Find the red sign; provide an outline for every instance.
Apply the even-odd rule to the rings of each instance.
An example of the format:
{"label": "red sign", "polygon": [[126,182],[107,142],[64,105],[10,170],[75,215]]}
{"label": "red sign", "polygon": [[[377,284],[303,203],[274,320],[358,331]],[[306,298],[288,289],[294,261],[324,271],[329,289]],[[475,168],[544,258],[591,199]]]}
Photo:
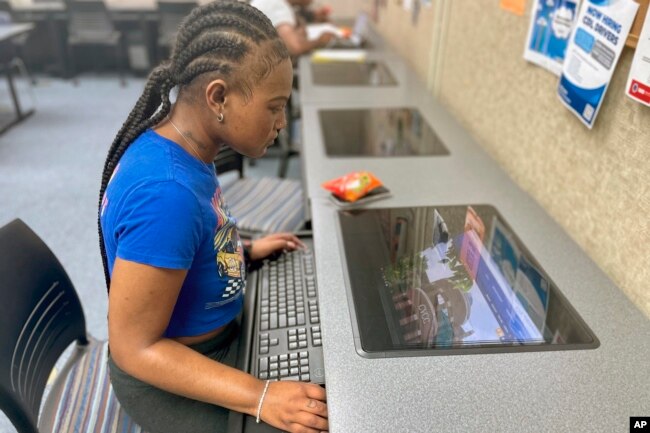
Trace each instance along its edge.
{"label": "red sign", "polygon": [[630,86],[628,90],[628,95],[645,103],[650,105],[650,87],[636,80],[632,80]]}

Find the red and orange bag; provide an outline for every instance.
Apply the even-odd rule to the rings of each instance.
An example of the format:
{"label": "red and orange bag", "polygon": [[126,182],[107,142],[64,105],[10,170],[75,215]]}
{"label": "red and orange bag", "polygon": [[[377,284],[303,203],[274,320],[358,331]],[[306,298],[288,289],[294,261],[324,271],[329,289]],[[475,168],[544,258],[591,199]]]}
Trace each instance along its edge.
{"label": "red and orange bag", "polygon": [[336,196],[344,201],[353,202],[363,197],[376,188],[382,186],[381,181],[371,173],[367,171],[356,171],[325,182],[321,186],[330,191]]}

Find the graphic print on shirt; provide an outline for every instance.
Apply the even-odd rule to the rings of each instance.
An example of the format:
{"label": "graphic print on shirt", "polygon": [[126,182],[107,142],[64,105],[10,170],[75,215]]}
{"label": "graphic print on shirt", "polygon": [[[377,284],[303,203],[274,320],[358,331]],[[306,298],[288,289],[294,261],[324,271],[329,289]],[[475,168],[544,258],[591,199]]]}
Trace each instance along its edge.
{"label": "graphic print on shirt", "polygon": [[[213,243],[214,250],[216,254],[217,266],[219,276],[223,278],[227,278],[227,283],[222,298],[224,300],[233,298],[240,293],[244,286],[245,270],[245,265],[243,257],[243,246],[238,234],[235,222],[223,200],[221,193],[221,188],[218,186],[212,199],[212,206],[215,212],[217,219],[217,225]],[[207,304],[205,308],[209,308]]]}

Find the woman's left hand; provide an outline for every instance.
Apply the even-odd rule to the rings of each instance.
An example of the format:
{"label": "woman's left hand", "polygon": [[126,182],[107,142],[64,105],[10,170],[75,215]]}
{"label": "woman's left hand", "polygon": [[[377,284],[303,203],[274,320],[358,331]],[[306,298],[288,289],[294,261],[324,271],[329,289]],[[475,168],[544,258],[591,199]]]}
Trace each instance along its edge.
{"label": "woman's left hand", "polygon": [[250,256],[252,260],[258,260],[263,259],[276,252],[291,251],[298,249],[304,249],[305,245],[300,241],[298,237],[291,233],[276,233],[254,240],[250,248]]}

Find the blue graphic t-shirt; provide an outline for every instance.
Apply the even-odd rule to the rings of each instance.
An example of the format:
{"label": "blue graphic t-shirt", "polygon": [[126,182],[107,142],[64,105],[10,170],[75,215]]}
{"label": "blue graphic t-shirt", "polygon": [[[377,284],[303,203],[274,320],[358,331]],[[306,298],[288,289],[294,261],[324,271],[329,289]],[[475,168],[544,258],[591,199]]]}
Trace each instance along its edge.
{"label": "blue graphic t-shirt", "polygon": [[203,334],[228,323],[242,310],[245,273],[242,245],[236,227],[236,222],[223,201],[219,184],[212,164],[206,164],[193,157],[177,144],[149,129],[130,145],[114,171],[103,199],[100,217],[110,273],[117,258],[163,268],[188,270],[165,335],[169,337],[192,336]]}

